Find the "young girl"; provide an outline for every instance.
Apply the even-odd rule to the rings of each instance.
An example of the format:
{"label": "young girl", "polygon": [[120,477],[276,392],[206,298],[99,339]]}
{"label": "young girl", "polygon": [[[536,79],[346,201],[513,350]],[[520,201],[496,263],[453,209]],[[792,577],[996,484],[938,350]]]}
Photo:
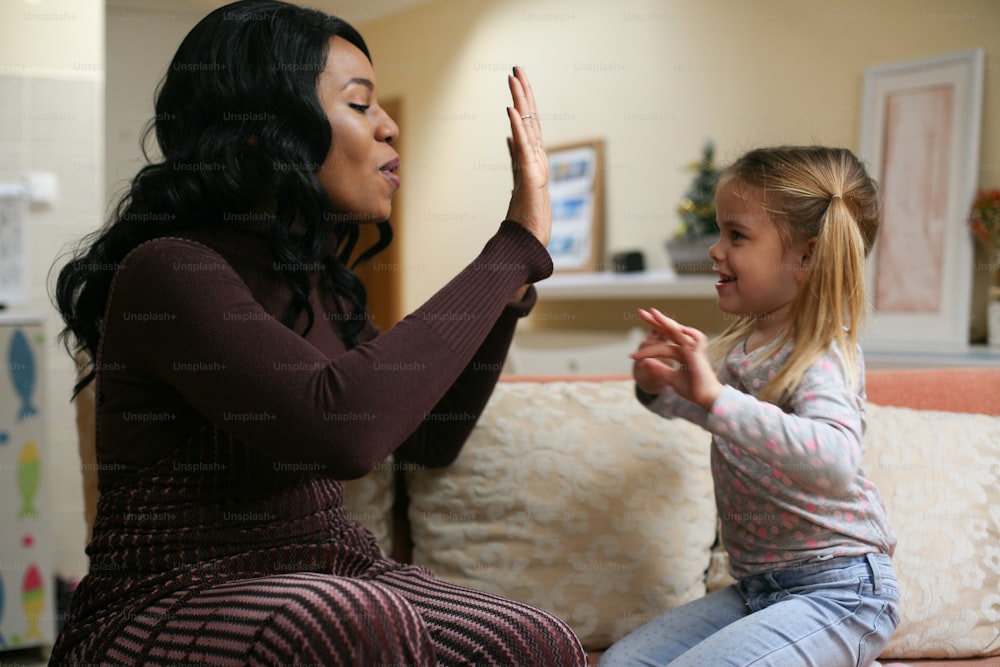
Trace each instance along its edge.
{"label": "young girl", "polygon": [[653,329],[633,355],[637,397],[654,413],[691,420],[712,433],[711,461],[722,536],[736,584],[660,616],[618,642],[604,656],[600,665],[869,666],[888,642],[898,622],[898,587],[890,558],[896,541],[878,491],[860,468],[866,384],[858,336],[865,312],[864,263],[879,226],[876,186],[850,150],[818,147],[782,147],[751,150],[723,173],[715,198],[721,239],[709,250],[720,279],[716,283],[720,308],[735,320],[711,346],[702,332],[679,324],[653,308],[639,314]]}

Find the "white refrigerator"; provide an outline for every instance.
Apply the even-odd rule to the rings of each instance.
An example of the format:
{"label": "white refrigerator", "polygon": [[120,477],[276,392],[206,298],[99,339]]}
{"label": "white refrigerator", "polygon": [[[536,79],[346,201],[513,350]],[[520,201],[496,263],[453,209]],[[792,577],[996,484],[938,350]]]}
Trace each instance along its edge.
{"label": "white refrigerator", "polygon": [[51,513],[48,486],[51,475],[51,463],[45,428],[46,408],[43,402],[44,356],[45,342],[42,316],[0,311],[0,651],[53,645],[56,625],[55,582]]}

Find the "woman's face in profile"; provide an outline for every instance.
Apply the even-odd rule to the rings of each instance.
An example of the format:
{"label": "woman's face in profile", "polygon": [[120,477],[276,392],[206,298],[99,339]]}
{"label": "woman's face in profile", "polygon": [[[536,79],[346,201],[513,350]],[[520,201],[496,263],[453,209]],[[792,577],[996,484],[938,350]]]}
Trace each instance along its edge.
{"label": "woman's face in profile", "polygon": [[330,42],[326,65],[317,80],[317,96],[330,124],[332,136],[330,149],[317,174],[318,180],[339,214],[348,222],[379,222],[390,218],[392,197],[400,185],[398,155],[390,143],[398,134],[398,127],[391,117],[377,104],[376,81],[372,65],[362,51],[346,40],[335,36]]}

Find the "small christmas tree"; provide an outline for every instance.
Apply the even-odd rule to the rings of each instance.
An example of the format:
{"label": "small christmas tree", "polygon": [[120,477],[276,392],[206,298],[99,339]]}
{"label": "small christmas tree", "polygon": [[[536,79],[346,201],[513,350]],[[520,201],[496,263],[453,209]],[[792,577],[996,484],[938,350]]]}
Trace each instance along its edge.
{"label": "small christmas tree", "polygon": [[695,178],[678,206],[677,211],[681,218],[681,223],[674,237],[698,238],[717,234],[719,230],[716,219],[714,200],[716,186],[721,173],[716,167],[714,161],[714,144],[710,141],[706,141],[700,162],[689,164],[689,170],[696,172]]}

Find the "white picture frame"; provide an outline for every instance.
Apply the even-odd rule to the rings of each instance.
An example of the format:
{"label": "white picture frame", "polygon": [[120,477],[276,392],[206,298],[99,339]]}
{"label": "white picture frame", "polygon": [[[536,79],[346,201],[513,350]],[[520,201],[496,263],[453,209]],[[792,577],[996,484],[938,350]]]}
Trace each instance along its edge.
{"label": "white picture frame", "polygon": [[558,272],[582,271],[593,272],[599,268],[603,251],[603,140],[593,140],[546,149],[550,168],[549,182],[552,210],[552,234],[548,249],[553,261],[554,270]]}
{"label": "white picture frame", "polygon": [[965,221],[977,187],[985,52],[980,48],[914,60],[873,66],[865,70],[859,156],[879,185],[882,202],[882,226],[865,268],[872,310],[861,340],[868,351],[964,349],[968,348],[973,266],[973,240]]}

